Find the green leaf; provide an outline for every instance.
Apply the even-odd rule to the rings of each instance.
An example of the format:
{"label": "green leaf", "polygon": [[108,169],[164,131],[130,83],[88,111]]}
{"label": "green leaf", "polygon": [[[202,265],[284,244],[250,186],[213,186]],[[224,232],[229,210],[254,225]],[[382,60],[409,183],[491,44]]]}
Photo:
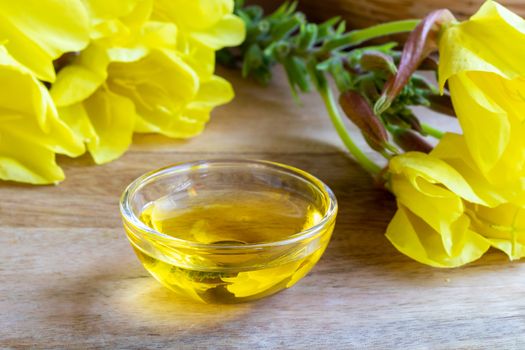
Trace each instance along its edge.
{"label": "green leaf", "polygon": [[243,77],[247,77],[249,75],[250,71],[259,68],[263,63],[263,53],[260,48],[257,44],[252,44],[247,50],[244,57],[242,72]]}
{"label": "green leaf", "polygon": [[341,50],[352,46],[356,46],[366,41],[379,37],[411,31],[416,27],[420,20],[403,20],[401,21],[387,22],[363,29],[351,31],[341,36],[327,42],[323,48],[325,52],[330,52],[333,50]]}
{"label": "green leaf", "polygon": [[318,64],[317,60],[312,56],[311,56],[307,59],[306,66],[307,70],[310,78],[310,80],[315,86],[318,90],[320,90],[324,88],[324,87],[327,83],[324,73],[317,68]]}
{"label": "green leaf", "polygon": [[288,57],[284,62],[284,66],[287,73],[290,84],[294,93],[297,93],[296,86],[303,92],[307,92],[311,89],[308,72],[305,61],[303,59],[296,57]]}
{"label": "green leaf", "polygon": [[277,41],[281,40],[288,37],[292,33],[298,29],[305,20],[304,15],[300,14],[295,14],[294,16],[286,20],[279,23],[271,29],[270,33],[272,40]]}
{"label": "green leaf", "polygon": [[304,52],[310,50],[314,45],[317,39],[318,29],[317,25],[309,23],[310,24],[306,24],[301,27],[301,35],[298,41],[298,49]]}
{"label": "green leaf", "polygon": [[340,58],[332,60],[330,67],[330,71],[340,92],[344,92],[351,89],[353,85],[351,77],[349,73],[345,70],[342,59]]}
{"label": "green leaf", "polygon": [[329,19],[326,21],[318,25],[318,38],[322,40],[334,34],[335,31],[333,27],[341,20],[341,17],[337,16]]}
{"label": "green leaf", "polygon": [[344,33],[346,29],[346,23],[345,21],[341,21],[338,25],[336,29],[335,28],[335,33],[338,35],[340,35]]}

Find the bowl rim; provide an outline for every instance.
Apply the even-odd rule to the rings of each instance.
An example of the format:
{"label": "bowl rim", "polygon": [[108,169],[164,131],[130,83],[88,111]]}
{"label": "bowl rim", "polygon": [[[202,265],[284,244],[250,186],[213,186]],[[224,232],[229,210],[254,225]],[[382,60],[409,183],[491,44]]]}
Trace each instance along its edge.
{"label": "bowl rim", "polygon": [[[242,249],[255,249],[286,245],[296,243],[309,238],[315,236],[321,228],[327,225],[337,213],[338,209],[338,205],[337,200],[332,190],[321,180],[307,172],[298,168],[288,165],[272,161],[264,160],[238,159],[211,159],[181,162],[175,163],[146,173],[138,177],[128,185],[121,195],[119,205],[122,218],[125,226],[130,225],[141,233],[145,233],[155,237],[164,239],[181,246],[195,248],[223,250]],[[186,240],[162,233],[149,227],[138,218],[131,208],[131,201],[134,194],[144,186],[162,176],[176,172],[191,171],[217,165],[227,165],[229,164],[240,166],[251,166],[271,168],[298,177],[314,186],[328,201],[328,205],[322,219],[315,225],[307,229],[298,232],[285,239],[270,242],[258,243],[236,244],[218,245],[211,243],[202,243]]]}

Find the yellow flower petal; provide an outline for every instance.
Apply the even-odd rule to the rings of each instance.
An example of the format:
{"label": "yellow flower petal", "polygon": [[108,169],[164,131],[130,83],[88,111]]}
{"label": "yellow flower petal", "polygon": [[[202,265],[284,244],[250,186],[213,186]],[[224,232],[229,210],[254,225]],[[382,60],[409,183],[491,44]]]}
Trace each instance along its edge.
{"label": "yellow flower petal", "polygon": [[58,111],[60,117],[69,127],[75,134],[77,139],[82,140],[83,143],[88,144],[92,143],[96,145],[100,142],[99,138],[95,131],[87,113],[82,103],[75,104],[59,108]]}
{"label": "yellow flower petal", "polygon": [[186,38],[183,40],[179,40],[177,49],[181,54],[181,56],[188,65],[196,72],[200,79],[205,80],[210,79],[214,72],[215,66],[215,51],[209,47],[191,38]]}
{"label": "yellow flower petal", "polygon": [[5,180],[9,180],[34,184],[52,184],[63,180],[65,176],[61,168],[56,164],[55,157],[55,153],[47,148],[37,143],[21,139],[6,132],[2,132],[2,138],[0,138],[0,179]]}
{"label": "yellow flower petal", "polygon": [[84,0],[87,7],[92,18],[100,20],[124,17],[131,14],[141,0],[118,0],[114,1],[102,0]]}
{"label": "yellow flower petal", "polygon": [[0,97],[0,179],[11,180],[36,184],[45,184],[60,181],[65,177],[62,171],[55,163],[55,153],[61,153],[73,156],[83,153],[84,149],[81,141],[77,139],[71,130],[58,118],[56,110],[45,86],[34,77],[25,69],[17,65],[4,49],[0,46],[0,84],[8,87]]}
{"label": "yellow flower petal", "polygon": [[109,58],[105,49],[97,45],[91,45],[86,49],[69,65],[63,68],[58,74],[57,79],[50,89],[50,93],[57,106],[66,106],[74,104],[86,99],[98,89],[103,84],[107,77],[107,67],[109,63]]}
{"label": "yellow flower petal", "polygon": [[441,239],[440,245],[449,257],[457,255],[454,250],[457,245],[458,230],[458,224],[460,228],[465,219],[463,202],[462,197],[477,203],[484,203],[474,192],[460,174],[444,161],[426,154],[415,152],[410,152],[403,155],[397,156],[390,161],[389,168],[391,175],[389,184],[392,191],[396,196],[399,205],[404,207],[420,219],[433,230],[438,233]]}
{"label": "yellow flower petal", "polygon": [[156,0],[154,6],[153,19],[166,22],[173,22],[180,28],[181,38],[181,42],[191,38],[212,49],[219,49],[226,46],[235,46],[241,44],[245,37],[245,24],[240,18],[232,14],[233,10],[233,0],[195,0],[191,1],[183,0]]}
{"label": "yellow flower petal", "polygon": [[467,143],[468,150],[477,168],[491,183],[496,184],[507,182],[513,182],[525,176],[525,116],[522,112],[525,108],[525,79],[521,78],[510,80],[504,78],[493,73],[481,72],[461,72],[449,79],[450,90],[455,109]]}
{"label": "yellow flower petal", "polygon": [[140,132],[157,132],[173,138],[186,138],[193,137],[201,133],[209,119],[212,108],[230,101],[234,95],[230,83],[218,76],[213,76],[210,80],[201,84],[198,92],[193,101],[188,104],[179,112],[174,113],[170,115],[168,123],[155,123],[145,115],[139,114],[136,126],[135,131]]}
{"label": "yellow flower petal", "polygon": [[[140,0],[138,1],[134,0],[131,2],[136,3],[131,12],[125,15],[121,19],[122,23],[132,30],[130,31],[136,32],[142,30],[146,23],[150,18],[153,10],[153,6],[154,0]],[[129,0],[125,1],[129,3]]]}
{"label": "yellow flower petal", "polygon": [[198,105],[208,107],[214,107],[230,102],[234,98],[234,94],[233,89],[230,83],[224,79],[218,76],[212,76],[210,79],[201,83],[197,94],[192,102],[192,105]]}
{"label": "yellow flower petal", "polygon": [[513,203],[519,205],[525,205],[525,184],[521,177],[512,177],[502,172],[496,178],[501,181],[492,182],[480,172],[468,149],[464,136],[456,134],[446,133],[431,153],[431,155],[444,160],[462,175],[479,197],[483,199],[489,207],[494,207],[507,202]]}
{"label": "yellow flower petal", "polygon": [[147,21],[142,28],[142,32],[139,41],[146,46],[152,48],[174,48],[176,44],[176,40],[178,32],[176,25],[171,23],[167,23],[152,21]]}
{"label": "yellow flower petal", "polygon": [[58,117],[57,112],[45,86],[23,69],[15,65],[10,65],[9,60],[5,51],[0,50],[0,63],[0,81],[3,86],[8,86],[0,96],[0,117],[1,125],[8,133],[17,134],[19,138],[40,143],[52,151],[72,156],[77,156],[83,152],[82,144]]}
{"label": "yellow flower petal", "polygon": [[32,143],[38,144],[56,153],[59,153],[74,157],[81,155],[85,150],[81,140],[76,138],[74,134],[63,121],[58,118],[56,110],[50,107],[47,112],[47,122],[48,130],[44,131],[37,123],[33,116],[28,115],[5,113],[0,116],[1,121],[3,118],[2,125],[3,133],[8,133],[22,140]]}
{"label": "yellow flower petal", "polygon": [[190,138],[199,135],[203,130],[210,117],[211,107],[192,106],[190,103],[178,114],[173,114],[171,117],[171,122],[163,126],[151,123],[145,118],[138,114],[135,129],[136,132],[147,133],[159,133],[174,138]]}
{"label": "yellow flower petal", "polygon": [[473,205],[470,207],[473,220],[473,225],[475,229],[486,237],[494,247],[506,253],[510,259],[518,259],[525,256],[525,208],[507,203],[494,208]]}
{"label": "yellow flower petal", "polygon": [[139,132],[157,132],[165,135],[169,137],[180,138],[186,138],[193,137],[201,133],[209,119],[212,108],[230,101],[234,95],[230,83],[218,76],[213,76],[210,80],[201,84],[197,93],[193,101],[187,104],[179,113],[175,113],[170,116],[171,120],[169,123],[159,124],[152,124],[149,119],[139,114],[138,122],[135,130]]}
{"label": "yellow flower petal", "polygon": [[488,94],[484,91],[464,72],[454,76],[449,79],[452,100],[468,145],[470,152],[482,171],[487,172],[491,170],[500,159],[509,142],[510,134],[510,124],[507,118],[507,113],[502,109],[490,98]]}
{"label": "yellow flower petal", "polygon": [[525,20],[493,1],[487,1],[471,19],[458,24],[454,24],[444,30],[439,43],[440,60],[439,69],[439,82],[441,89],[448,78],[463,71],[481,71],[495,73],[509,79],[525,76],[525,50],[517,44],[525,41]]}
{"label": "yellow flower petal", "polygon": [[230,0],[156,0],[154,7],[154,17],[167,22],[174,22],[183,27],[190,29],[205,29],[215,25],[218,22],[226,15],[233,13],[234,1]]}
{"label": "yellow flower petal", "polygon": [[85,0],[91,19],[91,28],[90,37],[98,42],[109,46],[124,45],[132,38],[139,33],[143,25],[150,17],[153,6],[153,0],[122,0],[112,1],[90,0]]}
{"label": "yellow flower petal", "polygon": [[411,212],[401,204],[398,204],[398,210],[387,228],[386,236],[390,241],[398,250],[411,258],[424,264],[436,267],[447,268],[460,266],[476,260],[482,256],[490,247],[490,243],[480,235],[474,232],[468,228],[469,220],[465,215],[459,220],[452,233],[452,240],[453,244],[451,254],[445,250],[441,239],[441,235],[416,215]]}
{"label": "yellow flower petal", "polygon": [[[114,62],[109,67],[109,79],[108,83],[112,91],[128,98],[133,101],[136,107],[137,114],[141,120],[137,125],[138,131],[154,131],[174,135],[170,130],[179,128],[180,122],[185,123],[186,119],[183,114],[186,105],[195,98],[199,89],[199,81],[195,72],[179,57],[172,52],[165,50],[161,51],[153,51],[148,55],[137,62],[125,63]],[[201,124],[199,131],[203,128]],[[191,136],[195,135],[194,131]]]}
{"label": "yellow flower petal", "polygon": [[7,49],[16,60],[26,67],[41,80],[50,81],[55,80],[55,75],[52,61],[60,56],[65,52],[80,50],[87,45],[89,38],[89,25],[87,11],[80,0],[26,0],[22,1],[0,0],[0,7],[2,11],[0,15],[0,42],[4,42]]}
{"label": "yellow flower petal", "polygon": [[241,44],[244,40],[246,34],[245,31],[245,24],[240,18],[234,15],[226,15],[216,24],[214,26],[202,31],[196,31],[191,34],[191,37],[205,45],[215,50],[230,46],[236,46]]}
{"label": "yellow flower petal", "polygon": [[97,164],[105,163],[113,160],[121,156],[127,149],[131,143],[134,126],[136,117],[133,103],[128,99],[103,88],[101,88],[84,102],[84,108],[98,137],[88,144],[88,149]]}
{"label": "yellow flower petal", "polygon": [[134,36],[130,36],[126,42],[122,42],[120,46],[110,47],[107,50],[108,56],[112,62],[130,62],[137,61],[147,55],[151,50],[170,49],[174,49],[176,46],[177,28],[174,24],[148,21],[142,27],[140,33]]}
{"label": "yellow flower petal", "polygon": [[[394,174],[401,174],[407,177],[414,187],[428,195],[434,195],[435,188],[424,186],[425,183],[419,182],[421,178],[432,184],[441,184],[459,196],[473,203],[486,204],[483,200],[479,198],[462,176],[462,175],[445,162],[435,157],[419,152],[409,152],[395,157],[390,160],[389,167],[390,172]],[[437,196],[442,195],[438,192]]]}
{"label": "yellow flower petal", "polygon": [[[423,220],[436,231],[440,233],[445,251],[450,255],[453,243],[452,238],[452,228],[456,221],[462,217],[464,210],[463,203],[460,197],[450,191],[440,187],[440,184],[436,185],[425,183],[421,179],[417,189],[401,176],[393,176],[391,184],[398,201],[400,203]],[[423,188],[425,192],[419,191]]]}

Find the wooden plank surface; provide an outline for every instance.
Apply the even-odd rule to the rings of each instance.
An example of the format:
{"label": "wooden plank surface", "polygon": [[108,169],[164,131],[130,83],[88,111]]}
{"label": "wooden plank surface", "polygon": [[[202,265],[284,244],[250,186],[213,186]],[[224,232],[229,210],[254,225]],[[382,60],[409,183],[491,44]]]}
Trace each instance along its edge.
{"label": "wooden plank surface", "polygon": [[[459,19],[466,19],[473,15],[486,0],[470,0],[466,1],[448,0],[370,0],[363,1],[346,0],[298,0],[300,10],[305,12],[310,20],[318,21],[327,19],[335,16],[339,16],[346,20],[350,28],[361,28],[384,22],[396,20],[402,20],[410,18],[422,18],[434,10],[446,8],[450,10]],[[521,16],[525,17],[525,3],[521,0],[498,0],[499,3]],[[261,4],[268,11],[272,10],[278,7],[283,2],[280,0],[252,0],[248,3]]]}
{"label": "wooden plank surface", "polygon": [[[235,73],[223,72],[236,85],[237,97],[234,102],[215,111],[209,126],[200,137],[182,142],[156,136],[137,136],[131,150],[119,160],[103,166],[94,166],[88,156],[77,159],[60,159],[67,173],[67,180],[59,186],[35,187],[0,182],[0,348],[135,349],[171,348],[176,349],[270,349],[279,348],[302,349],[454,349],[522,349],[525,345],[525,265],[520,262],[509,262],[502,254],[492,251],[476,263],[452,270],[430,268],[410,260],[396,251],[382,235],[395,209],[393,197],[375,187],[367,175],[349,158],[331,125],[317,95],[307,96],[301,108],[293,104],[282,74],[270,88],[265,89],[243,81]],[[311,273],[291,289],[259,302],[236,305],[202,305],[180,298],[162,287],[143,270],[125,238],[118,212],[118,196],[129,182],[146,171],[177,161],[227,157],[268,159],[297,166],[314,174],[326,182],[336,193],[341,207],[333,238],[324,256]],[[439,123],[447,123],[447,118],[438,118]]]}

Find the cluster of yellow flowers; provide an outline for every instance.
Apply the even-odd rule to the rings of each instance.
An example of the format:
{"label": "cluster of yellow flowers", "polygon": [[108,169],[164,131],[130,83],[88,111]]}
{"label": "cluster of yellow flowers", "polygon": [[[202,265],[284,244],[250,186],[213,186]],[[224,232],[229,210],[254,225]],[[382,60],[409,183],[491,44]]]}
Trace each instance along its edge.
{"label": "cluster of yellow flowers", "polygon": [[470,20],[459,23],[450,23],[443,28],[439,40],[439,84],[442,90],[447,81],[453,103],[463,134],[447,133],[430,154],[411,152],[395,157],[389,163],[389,187],[397,198],[398,210],[387,230],[387,238],[403,253],[420,262],[437,267],[454,267],[476,260],[491,247],[499,249],[513,259],[525,257],[525,20],[494,2],[488,0]]}
{"label": "cluster of yellow flowers", "polygon": [[245,38],[244,22],[233,14],[233,0],[28,0],[21,1],[0,0],[0,83],[3,87],[0,102],[0,179],[39,184],[54,183],[65,178],[62,169],[56,164],[55,153],[76,157],[89,150],[96,163],[108,162],[122,155],[131,143],[133,132],[157,132],[171,137],[188,138],[201,132],[213,107],[227,102],[234,97],[230,83],[214,74],[215,51],[223,47],[239,45]]}

